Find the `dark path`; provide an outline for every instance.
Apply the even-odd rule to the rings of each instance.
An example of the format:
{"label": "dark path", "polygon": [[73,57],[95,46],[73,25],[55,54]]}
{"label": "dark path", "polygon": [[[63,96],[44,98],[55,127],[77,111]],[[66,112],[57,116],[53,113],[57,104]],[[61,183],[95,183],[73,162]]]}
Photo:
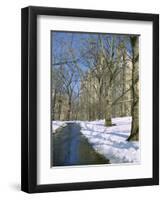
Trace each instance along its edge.
{"label": "dark path", "polygon": [[110,162],[109,161],[99,154],[95,152],[95,151],[92,147],[88,142],[86,138],[81,134],[79,125],[75,123],[68,123],[66,127],[61,129],[58,133],[55,133],[52,137],[52,165],[55,166],[60,166],[81,165],[101,164],[105,164]]}

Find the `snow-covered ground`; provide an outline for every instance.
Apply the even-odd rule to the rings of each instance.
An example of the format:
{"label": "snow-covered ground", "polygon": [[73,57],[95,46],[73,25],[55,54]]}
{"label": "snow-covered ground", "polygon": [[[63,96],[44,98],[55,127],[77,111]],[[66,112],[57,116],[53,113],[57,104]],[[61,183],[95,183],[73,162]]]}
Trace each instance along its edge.
{"label": "snow-covered ground", "polygon": [[52,121],[52,132],[55,133],[55,131],[59,128],[64,127],[68,124],[65,123],[65,121]]}
{"label": "snow-covered ground", "polygon": [[112,121],[115,126],[109,127],[105,127],[104,124],[104,120],[90,121],[92,122],[86,121],[82,122],[82,121],[79,122],[81,127],[81,131],[86,137],[96,151],[103,155],[110,160],[111,163],[139,163],[140,161],[140,157],[139,142],[130,142],[126,141],[130,133],[131,127],[131,117],[125,117],[121,118],[113,118]]}
{"label": "snow-covered ground", "polygon": [[60,127],[64,127],[69,123],[78,123],[81,127],[81,133],[87,138],[89,142],[95,150],[96,151],[104,156],[108,159],[110,160],[111,164],[118,163],[139,163],[140,161],[140,153],[139,142],[133,141],[135,142],[130,142],[126,141],[126,140],[130,134],[131,128],[131,117],[123,117],[119,118],[114,118],[112,119],[112,123],[116,125],[109,127],[105,127],[104,122],[104,120],[90,121],[53,121],[52,123],[52,127],[53,133]]}

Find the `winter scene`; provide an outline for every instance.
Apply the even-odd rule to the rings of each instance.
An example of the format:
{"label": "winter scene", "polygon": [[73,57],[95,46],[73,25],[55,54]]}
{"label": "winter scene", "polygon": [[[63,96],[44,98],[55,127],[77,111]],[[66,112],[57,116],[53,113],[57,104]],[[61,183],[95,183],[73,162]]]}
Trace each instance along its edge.
{"label": "winter scene", "polygon": [[139,123],[139,35],[103,33],[69,32],[67,31],[51,31],[51,125],[52,129],[51,138],[51,163],[52,167],[61,166],[88,165],[99,165],[106,164],[110,165],[125,164],[140,164],[140,150]]}

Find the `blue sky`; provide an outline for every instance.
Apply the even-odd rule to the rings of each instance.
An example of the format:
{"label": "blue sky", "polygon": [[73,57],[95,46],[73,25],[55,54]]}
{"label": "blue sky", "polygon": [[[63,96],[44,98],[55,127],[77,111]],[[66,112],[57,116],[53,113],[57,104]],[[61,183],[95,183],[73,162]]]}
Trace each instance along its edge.
{"label": "blue sky", "polygon": [[[83,48],[85,51],[87,50],[85,46],[86,40],[91,39],[95,41],[97,41],[99,33],[87,33],[69,32],[53,31],[52,34],[52,63],[56,62],[59,60],[63,60],[62,56],[63,57],[65,56],[67,57],[66,53],[70,50],[66,49],[66,46],[71,46],[72,44],[73,51],[75,55],[76,59],[77,58],[81,57],[81,50],[79,50]],[[115,37],[115,41],[118,42],[118,40],[124,40],[126,37],[126,35],[107,34],[104,34],[100,33],[100,35],[104,35],[111,38],[114,37]],[[83,69],[86,68],[86,64],[84,60],[81,58],[79,62],[79,63]],[[125,43],[128,52],[131,52],[131,48],[130,43],[131,42],[127,41]]]}
{"label": "blue sky", "polygon": [[[131,54],[131,49],[130,42],[127,35],[108,34],[96,33],[81,33],[76,32],[56,31],[52,31],[51,39],[52,45],[51,43],[52,53],[52,64],[66,60],[74,60],[78,59],[78,61],[77,62],[80,68],[83,72],[86,72],[89,68],[90,63],[86,62],[85,56],[87,56],[86,53],[90,47],[90,45],[87,46],[88,42],[87,43],[88,39],[92,46],[95,44],[97,52],[98,50],[97,43],[99,35],[99,34],[104,37],[101,38],[104,38],[106,37],[110,40],[115,39],[115,44],[117,44],[118,45],[120,41],[124,41],[125,39],[125,45],[129,54]],[[70,53],[70,51],[71,47],[74,55],[74,59],[72,56],[72,53]],[[78,77],[79,79],[77,84],[79,87],[80,81],[80,77]],[[60,67],[59,64],[58,66],[54,66],[56,67]],[[103,40],[104,44],[105,46],[105,40],[104,42]],[[73,64],[72,62],[72,66],[73,68]]]}

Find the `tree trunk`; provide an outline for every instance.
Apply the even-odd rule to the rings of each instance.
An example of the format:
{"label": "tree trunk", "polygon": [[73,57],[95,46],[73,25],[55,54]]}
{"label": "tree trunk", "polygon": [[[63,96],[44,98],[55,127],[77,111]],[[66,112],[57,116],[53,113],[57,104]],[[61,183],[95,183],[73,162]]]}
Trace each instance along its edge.
{"label": "tree trunk", "polygon": [[58,120],[62,119],[61,118],[62,105],[62,101],[60,96],[59,102],[58,111]]}
{"label": "tree trunk", "polygon": [[70,120],[71,112],[71,97],[69,97],[68,105],[67,118],[68,122]]}
{"label": "tree trunk", "polygon": [[100,79],[99,83],[99,87],[98,100],[98,110],[97,108],[98,112],[98,120],[102,119],[102,84]]}
{"label": "tree trunk", "polygon": [[[125,64],[126,66],[125,59],[125,55],[123,55],[123,62],[122,77],[122,93],[123,95],[126,90],[126,69]],[[121,111],[121,117],[127,116],[126,115],[126,104],[125,99],[126,101],[126,96],[125,94],[122,98]]]}
{"label": "tree trunk", "polygon": [[112,85],[110,85],[108,89],[108,94],[106,100],[106,106],[105,121],[105,126],[112,126],[112,118],[111,120],[112,114]]}
{"label": "tree trunk", "polygon": [[138,70],[139,66],[139,53],[138,42],[138,38],[137,36],[133,36],[132,38],[131,36],[131,43],[133,55],[132,64],[132,94],[133,100],[131,110],[132,118],[132,122],[131,133],[128,139],[128,141],[139,140],[139,80],[138,82],[139,76]]}
{"label": "tree trunk", "polygon": [[52,116],[52,120],[55,120],[55,114],[56,110],[55,112],[56,99],[56,93],[57,93],[55,89],[54,94],[52,98],[52,114],[51,112]]}

